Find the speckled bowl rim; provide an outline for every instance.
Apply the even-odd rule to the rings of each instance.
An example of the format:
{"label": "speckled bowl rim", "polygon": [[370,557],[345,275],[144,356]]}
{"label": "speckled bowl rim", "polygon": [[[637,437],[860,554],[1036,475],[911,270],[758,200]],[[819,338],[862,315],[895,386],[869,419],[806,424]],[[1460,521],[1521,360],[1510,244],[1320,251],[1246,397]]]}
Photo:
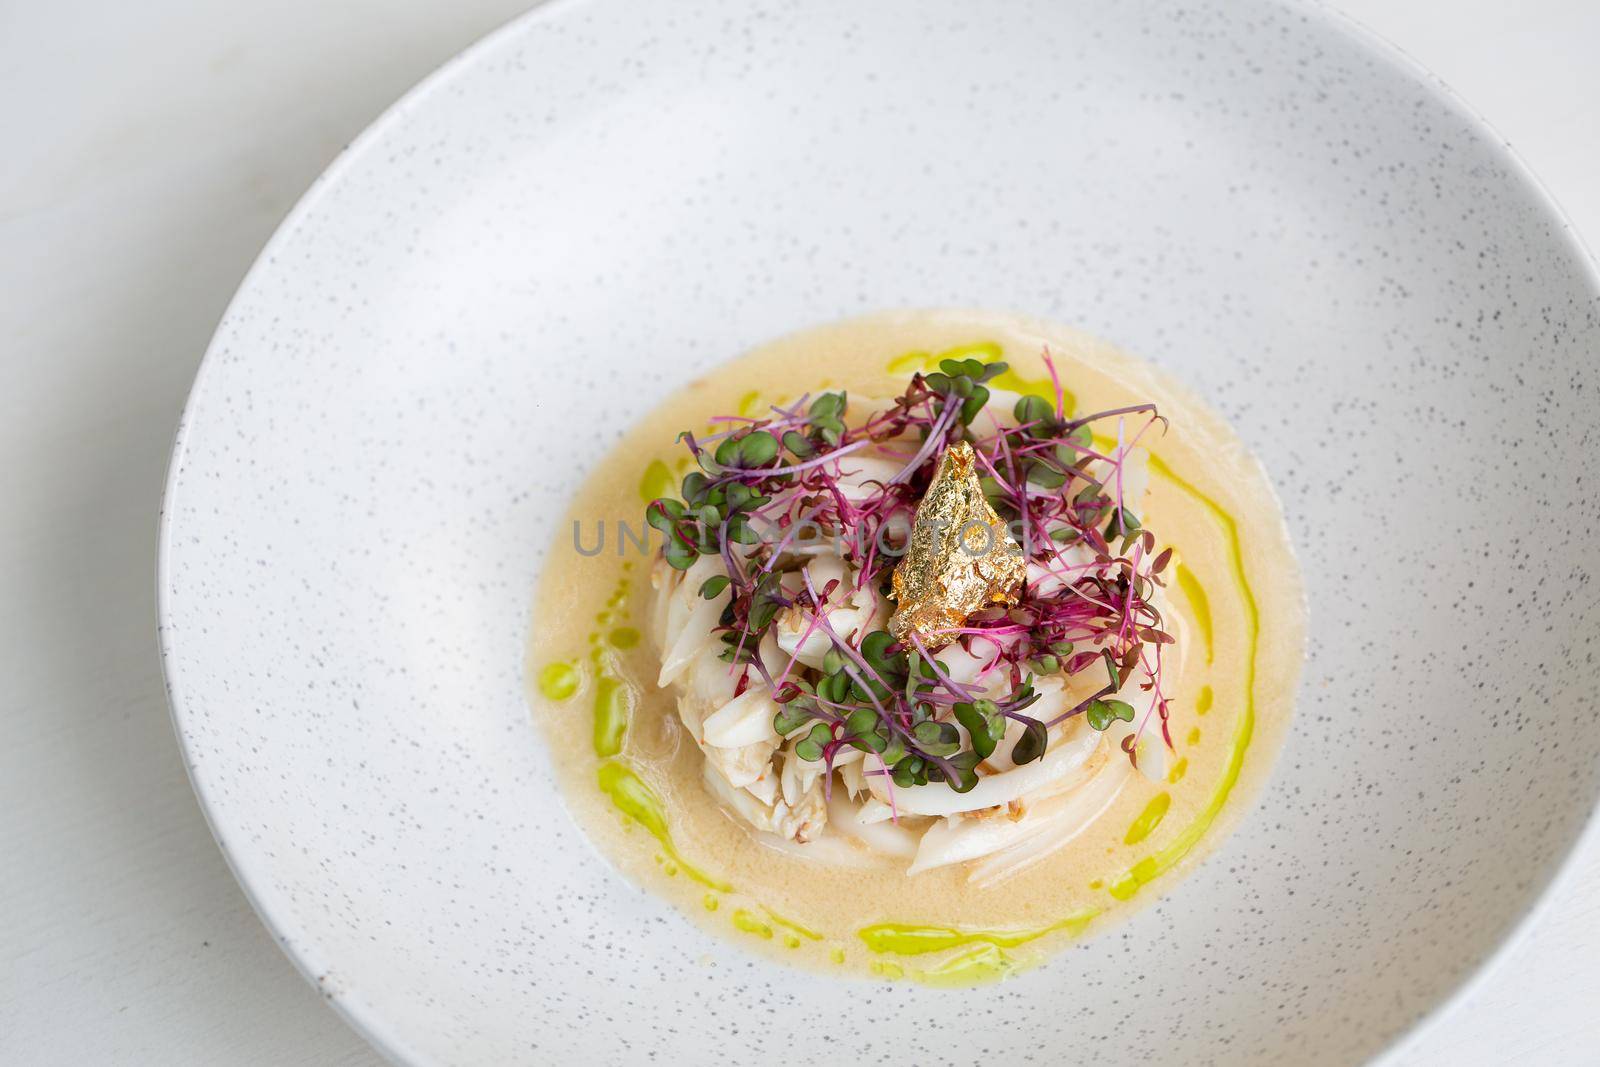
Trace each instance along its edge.
{"label": "speckled bowl rim", "polygon": [[[252,887],[254,858],[233,852],[223,840],[227,816],[198,773],[198,754],[185,742],[183,689],[173,667],[169,568],[177,484],[198,400],[218,359],[218,337],[237,311],[243,296],[267,270],[276,252],[298,233],[321,200],[351,166],[381,142],[400,119],[436,94],[505,39],[524,33],[527,27],[586,0],[544,0],[482,37],[431,72],[386,109],[339,153],[286,215],[242,279],[203,356],[178,424],[161,500],[156,568],[158,635],[165,691],[185,769],[213,838],[250,905],[290,961],[341,1017],[385,1058],[410,1065],[437,1062],[395,1037],[386,1016],[353,992],[336,995],[322,989],[317,976],[329,970],[318,946],[294,935],[293,925],[278,915]],[[1600,265],[1556,198],[1494,126],[1414,57],[1356,19],[1317,0],[1272,0],[1353,39],[1378,59],[1410,73],[1496,147],[1515,174],[1558,225],[1559,234],[1586,269],[1589,290],[1600,300]],[[1403,1030],[1371,1061],[1375,1065],[1395,1064],[1478,990],[1553,907],[1553,902],[1575,876],[1577,857],[1591,844],[1600,843],[1599,804],[1585,816],[1584,825],[1527,910],[1453,990]]]}

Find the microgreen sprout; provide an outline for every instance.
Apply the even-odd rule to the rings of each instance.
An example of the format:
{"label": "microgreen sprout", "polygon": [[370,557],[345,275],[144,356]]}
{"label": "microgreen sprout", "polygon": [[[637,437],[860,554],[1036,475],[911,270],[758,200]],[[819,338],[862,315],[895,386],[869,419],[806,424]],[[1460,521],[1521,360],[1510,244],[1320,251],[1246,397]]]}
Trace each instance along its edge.
{"label": "microgreen sprout", "polygon": [[[682,572],[707,555],[720,557],[722,570],[699,584],[700,597],[728,597],[716,627],[740,693],[756,678],[770,686],[777,709],[772,726],[799,759],[831,765],[840,753],[857,748],[898,788],[943,782],[960,793],[971,789],[1001,754],[1019,766],[1045,757],[1053,731],[1078,715],[1096,732],[1137,719],[1135,706],[1117,696],[1132,684],[1150,694],[1165,739],[1167,706],[1160,679],[1161,646],[1173,642],[1154,601],[1173,554],[1158,546],[1125,493],[1124,462],[1146,430],[1164,421],[1152,405],[1131,405],[1079,416],[1065,410],[1059,384],[1054,398],[1029,395],[979,421],[993,396],[990,385],[1006,364],[947,358],[931,373],[914,375],[892,405],[863,419],[851,419],[845,392],[824,392],[756,419],[723,417],[715,425],[732,427],[698,440],[690,432],[679,436],[695,461],[675,496],[652,500],[645,518],[662,536],[664,562]],[[1030,571],[1016,605],[981,609],[954,632],[951,648],[983,662],[974,679],[959,682],[935,649],[899,642],[882,627],[841,636],[828,614],[843,597],[860,593],[883,603],[905,534],[944,449],[958,441],[970,443],[978,459],[983,490],[1000,517],[1023,531]],[[780,618],[799,619],[802,645],[825,638],[820,668],[791,657],[774,679],[757,652]],[[804,565],[804,528],[839,538],[854,585],[815,587]],[[1091,677],[1098,670],[1106,680],[1087,698],[1045,720],[1024,713],[1040,699],[1039,679]],[[899,465],[894,476],[848,486],[843,481],[855,454],[892,458]],[[1097,423],[1118,442],[1109,452],[1096,445]],[[1136,737],[1129,734],[1121,748],[1133,759]]]}

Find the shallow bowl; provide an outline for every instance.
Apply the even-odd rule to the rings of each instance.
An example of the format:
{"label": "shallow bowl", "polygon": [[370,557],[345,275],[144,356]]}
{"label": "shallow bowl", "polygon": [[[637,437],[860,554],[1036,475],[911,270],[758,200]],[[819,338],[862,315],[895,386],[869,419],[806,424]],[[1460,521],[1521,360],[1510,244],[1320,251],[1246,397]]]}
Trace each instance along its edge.
{"label": "shallow bowl", "polygon": [[[184,416],[166,501],[160,574],[162,634],[175,718],[203,807],[247,894],[299,966],[378,1048],[401,1062],[1042,1062],[1347,1063],[1372,1055],[1450,997],[1523,920],[1570,850],[1600,792],[1597,635],[1597,273],[1553,206],[1505,146],[1446,90],[1393,51],[1323,9],[1267,3],[628,3],[572,0],[539,7],[449,64],[391,110],[332,167],[274,237],[221,323]],[[1158,906],[1009,983],[964,992],[846,982],[778,967],[708,937],[606,867],[565,813],[523,697],[531,593],[567,498],[619,430],[694,373],[790,329],[884,307],[944,305],[1013,309],[1076,325],[1156,362],[1229,415],[1280,491],[1310,589],[1311,645],[1295,723],[1266,794],[1227,843]]]}

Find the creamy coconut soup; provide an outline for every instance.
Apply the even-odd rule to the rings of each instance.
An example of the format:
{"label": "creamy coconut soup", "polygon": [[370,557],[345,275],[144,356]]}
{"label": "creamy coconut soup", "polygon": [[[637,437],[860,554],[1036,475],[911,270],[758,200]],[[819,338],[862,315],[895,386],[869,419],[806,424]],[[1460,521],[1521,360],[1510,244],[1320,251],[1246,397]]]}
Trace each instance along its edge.
{"label": "creamy coconut soup", "polygon": [[1304,634],[1301,585],[1277,502],[1262,470],[1220,418],[1154,369],[1087,335],[1038,322],[969,311],[884,314],[789,336],[690,383],[624,436],[572,504],[538,590],[529,665],[531,701],[573,814],[619,869],[666,897],[707,928],[792,961],[845,974],[956,984],[1002,977],[1109,925],[1169,889],[1234,826],[1260,788],[1289,723]]}

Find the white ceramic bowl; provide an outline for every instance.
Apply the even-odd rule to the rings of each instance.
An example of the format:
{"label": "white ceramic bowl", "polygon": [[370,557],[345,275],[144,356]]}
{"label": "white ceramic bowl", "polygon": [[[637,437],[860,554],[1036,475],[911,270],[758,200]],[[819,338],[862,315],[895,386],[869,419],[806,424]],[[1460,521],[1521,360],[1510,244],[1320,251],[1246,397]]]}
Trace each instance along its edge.
{"label": "white ceramic bowl", "polygon": [[[334,165],[278,232],[219,327],[186,414],[168,488],[160,575],[163,636],[175,718],[203,807],[243,886],[297,963],[378,1047],[402,1062],[931,1063],[1345,1063],[1372,1054],[1449,996],[1503,941],[1549,882],[1595,803],[1600,769],[1596,692],[1597,277],[1545,194],[1479,119],[1404,59],[1323,10],[1261,2],[1159,4],[900,2],[640,4],[595,0],[545,5],[467,52],[395,107]],[[906,305],[983,306],[1029,312],[1083,327],[1164,366],[1229,414],[1280,488],[1310,587],[1312,642],[1296,723],[1266,797],[1227,845],[1155,909],[1012,983],[962,992],[846,983],[773,966],[705,936],[605,866],[564,813],[523,698],[524,635],[534,582],[566,497],[621,427],[685,378],[780,332],[862,311]]]}

